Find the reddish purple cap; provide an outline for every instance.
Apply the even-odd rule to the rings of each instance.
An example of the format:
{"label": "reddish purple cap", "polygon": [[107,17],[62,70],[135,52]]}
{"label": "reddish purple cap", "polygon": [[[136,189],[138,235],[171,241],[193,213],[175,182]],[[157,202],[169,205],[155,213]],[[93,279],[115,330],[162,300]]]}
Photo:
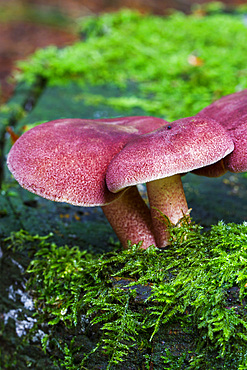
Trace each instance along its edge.
{"label": "reddish purple cap", "polygon": [[198,113],[197,117],[208,117],[217,120],[228,132],[234,143],[234,151],[223,160],[224,169],[225,173],[228,170],[232,172],[243,172],[247,171],[247,88],[245,90],[223,97],[205,108],[200,112]]}
{"label": "reddish purple cap", "polygon": [[238,120],[242,118],[243,116],[247,114],[247,89],[233,94],[224,96],[218,100],[206,107],[197,114],[197,117],[208,117],[214,119],[218,122],[222,124],[225,128],[230,130],[235,128],[238,124]]}
{"label": "reddish purple cap", "polygon": [[122,117],[114,118],[100,119],[96,121],[99,122],[103,122],[109,124],[128,127],[133,127],[137,129],[139,134],[144,134],[152,131],[168,123],[168,122],[161,118],[156,117],[144,116],[131,116],[129,117]]}
{"label": "reddish purple cap", "polygon": [[209,118],[204,119],[193,117],[188,117],[168,124],[152,132],[138,137],[134,140],[126,144],[122,150],[116,155],[109,165],[106,174],[106,179],[109,190],[115,193],[126,187],[140,183],[148,182],[166,177],[189,172],[197,168],[209,165],[218,161],[232,151],[234,147],[233,142],[223,127],[215,121]]}
{"label": "reddish purple cap", "polygon": [[107,167],[111,160],[123,147],[129,141],[135,138],[141,133],[145,133],[155,129],[166,123],[163,119],[151,117],[125,117],[127,118],[96,120],[70,119],[61,119],[42,124],[28,131],[19,138],[13,146],[8,156],[7,163],[12,174],[22,187],[45,198],[56,201],[85,206],[107,205],[119,196],[112,193],[107,189],[105,182],[105,175]]}

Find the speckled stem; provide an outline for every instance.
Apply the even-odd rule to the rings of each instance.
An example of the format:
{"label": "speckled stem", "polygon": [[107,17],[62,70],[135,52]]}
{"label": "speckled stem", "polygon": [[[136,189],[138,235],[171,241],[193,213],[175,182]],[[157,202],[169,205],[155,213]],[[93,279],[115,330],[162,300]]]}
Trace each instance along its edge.
{"label": "speckled stem", "polygon": [[156,242],[158,247],[162,248],[169,244],[169,233],[162,219],[160,212],[167,216],[172,223],[175,224],[179,221],[188,210],[188,206],[186,200],[180,175],[176,175],[162,179],[157,180],[147,183],[147,188],[154,230]]}
{"label": "speckled stem", "polygon": [[109,204],[101,207],[104,213],[119,239],[125,249],[128,247],[128,240],[130,240],[132,244],[137,243],[142,240],[143,241],[142,248],[146,249],[148,247],[153,244],[155,245],[155,240],[153,232],[152,221],[150,211],[148,207],[140,195],[136,185],[127,189],[120,198]]}

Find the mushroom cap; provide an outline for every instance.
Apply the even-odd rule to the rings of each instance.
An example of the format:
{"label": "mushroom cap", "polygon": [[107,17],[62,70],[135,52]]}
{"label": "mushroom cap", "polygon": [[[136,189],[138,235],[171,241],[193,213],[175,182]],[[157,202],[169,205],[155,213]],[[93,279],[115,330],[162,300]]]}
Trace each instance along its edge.
{"label": "mushroom cap", "polygon": [[[229,155],[224,158],[224,165],[227,170],[231,172],[237,173],[246,172],[247,170],[247,114],[239,119],[237,123],[238,125],[234,128],[228,130],[229,134],[232,139],[234,143],[234,151]],[[247,103],[246,105],[246,112],[247,110]]]}
{"label": "mushroom cap", "polygon": [[[197,117],[209,117],[216,120],[227,130],[234,143],[234,151],[223,160],[224,167],[225,171],[238,172],[243,172],[247,171],[247,88],[246,90],[229,95],[223,97],[205,108],[197,114]],[[207,170],[206,168],[203,174],[207,176]]]}
{"label": "mushroom cap", "polygon": [[200,117],[208,117],[214,119],[221,124],[227,129],[230,130],[235,128],[238,126],[238,122],[243,116],[247,114],[247,89],[239,92],[224,96],[203,109],[195,116]]}
{"label": "mushroom cap", "polygon": [[104,123],[121,126],[130,127],[137,129],[139,134],[142,134],[150,132],[168,123],[167,121],[161,118],[156,117],[144,116],[132,116],[128,117],[122,117],[112,118],[100,119],[96,120],[97,122]]}
{"label": "mushroom cap", "polygon": [[45,198],[60,202],[66,202],[71,204],[87,206],[106,205],[120,196],[112,193],[106,188],[105,177],[106,169],[111,160],[122,148],[127,142],[135,138],[140,134],[148,132],[166,123],[163,119],[151,117],[125,117],[127,118],[96,120],[70,119],[61,119],[45,123],[35,127],[23,134],[12,147],[7,158],[7,164],[14,177],[24,188]]}
{"label": "mushroom cap", "polygon": [[[191,171],[192,173],[200,176],[213,177],[219,177],[225,174],[227,171],[224,164],[224,158],[219,161],[210,165],[196,169],[196,170]],[[227,157],[226,155],[225,159]]]}
{"label": "mushroom cap", "polygon": [[218,161],[224,157],[232,151],[234,147],[232,140],[222,126],[212,119],[204,119],[192,117],[188,117],[170,123],[150,133],[145,134],[126,144],[122,150],[113,158],[107,169],[106,176],[106,180],[109,190],[115,193],[123,189],[128,186],[134,185],[188,172],[201,167],[209,165]]}

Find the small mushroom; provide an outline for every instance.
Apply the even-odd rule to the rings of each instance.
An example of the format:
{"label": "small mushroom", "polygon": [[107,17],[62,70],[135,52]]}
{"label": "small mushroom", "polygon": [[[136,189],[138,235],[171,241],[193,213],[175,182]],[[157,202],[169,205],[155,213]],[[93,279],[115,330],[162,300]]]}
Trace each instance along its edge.
{"label": "small mushroom", "polygon": [[127,143],[121,151],[113,158],[106,171],[106,179],[107,185],[110,191],[116,194],[127,187],[146,182],[154,229],[156,242],[159,247],[165,247],[169,242],[169,234],[164,224],[160,220],[160,212],[167,216],[173,224],[176,224],[183,215],[187,213],[188,208],[181,180],[181,175],[196,169],[216,162],[231,152],[234,147],[231,139],[222,126],[213,120],[189,117],[165,125],[152,132],[139,136],[134,140]]}
{"label": "small mushroom", "polygon": [[217,177],[222,175],[228,171],[235,173],[239,173],[247,171],[247,89],[243,90],[243,91],[228,95],[221,98],[205,108],[197,114],[197,117],[201,117],[203,118],[207,117],[215,120],[222,125],[234,142],[234,150],[222,160],[213,165],[194,172],[195,174],[213,177]]}
{"label": "small mushroom", "polygon": [[127,248],[129,238],[133,244],[143,240],[143,249],[155,243],[152,226],[150,211],[136,188],[130,188],[116,194],[111,193],[106,186],[105,176],[107,167],[112,159],[123,147],[126,143],[142,134],[155,129],[167,122],[162,119],[151,117],[126,117],[115,119],[89,120],[77,119],[61,119],[45,123],[35,127],[23,134],[12,147],[8,156],[7,163],[10,171],[22,187],[45,198],[59,202],[65,202],[79,206],[101,206],[105,214],[124,247]]}

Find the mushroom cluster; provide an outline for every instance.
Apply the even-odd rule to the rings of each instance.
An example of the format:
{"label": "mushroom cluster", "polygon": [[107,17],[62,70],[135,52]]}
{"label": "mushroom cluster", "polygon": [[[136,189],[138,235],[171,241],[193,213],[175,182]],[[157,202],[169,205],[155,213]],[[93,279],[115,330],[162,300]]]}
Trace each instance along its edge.
{"label": "mushroom cluster", "polygon": [[[89,120],[77,119],[61,119],[42,124],[28,131],[19,138],[10,150],[7,161],[8,167],[17,181],[28,190],[50,200],[82,206],[100,206],[124,247],[128,246],[129,239],[133,244],[143,240],[142,249],[153,244],[161,248],[169,244],[169,232],[159,216],[161,211],[175,225],[183,215],[187,213],[188,208],[180,177],[185,173],[202,169],[206,169],[219,163],[233,151],[234,147],[232,138],[224,127],[214,119],[203,114],[196,117],[185,118],[169,123],[160,118],[150,117],[126,117],[114,119]],[[137,184],[146,183],[150,207],[148,207],[137,189]]]}
{"label": "mushroom cluster", "polygon": [[202,167],[208,166],[219,161],[233,151],[234,147],[233,142],[229,135],[223,127],[214,120],[209,118],[192,117],[188,117],[169,123],[158,129],[146,134],[140,135],[134,140],[127,143],[121,151],[113,158],[108,167],[106,173],[106,181],[108,189],[115,194],[130,186],[134,186],[140,183],[147,183],[147,189],[156,243],[158,247],[163,248],[169,243],[169,234],[160,216],[160,212],[167,216],[174,225],[187,213],[188,208],[181,180],[181,175]]}
{"label": "mushroom cluster", "polygon": [[77,119],[61,119],[45,123],[35,127],[23,134],[12,147],[7,158],[7,166],[22,187],[42,197],[59,202],[65,202],[79,206],[100,206],[124,247],[126,248],[130,239],[134,244],[143,239],[143,249],[155,243],[152,223],[149,209],[139,193],[136,187],[127,188],[117,194],[110,192],[106,185],[106,170],[111,160],[124,146],[128,142],[138,137],[138,135],[147,133],[164,125],[166,121],[160,118],[150,117],[125,117],[114,119],[89,120]]}

